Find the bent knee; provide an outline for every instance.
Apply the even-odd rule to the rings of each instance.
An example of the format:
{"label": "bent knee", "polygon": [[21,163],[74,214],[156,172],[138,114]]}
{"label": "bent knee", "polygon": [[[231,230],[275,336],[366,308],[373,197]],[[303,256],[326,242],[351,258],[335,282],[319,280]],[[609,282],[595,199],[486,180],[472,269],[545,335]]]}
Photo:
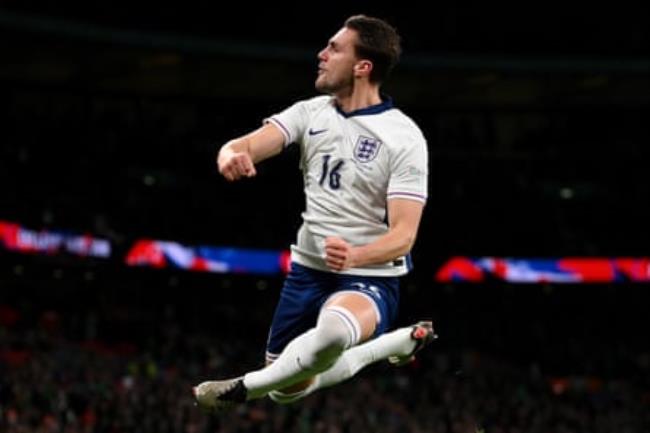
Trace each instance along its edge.
{"label": "bent knee", "polygon": [[342,313],[325,307],[321,312],[314,333],[314,337],[305,348],[305,353],[300,359],[301,364],[306,368],[314,370],[316,372],[320,372],[332,366],[340,356],[343,351],[356,343],[356,330],[350,325],[349,321],[342,317]]}
{"label": "bent knee", "polygon": [[362,341],[366,341],[372,337],[380,320],[380,312],[374,300],[366,294],[360,292],[350,291],[343,291],[335,294],[328,299],[324,308],[329,308],[340,311],[354,326],[358,333],[357,342]]}
{"label": "bent knee", "polygon": [[321,372],[331,367],[341,355],[344,350],[344,346],[336,343],[332,343],[317,350],[310,356],[305,356],[303,360],[308,368]]}

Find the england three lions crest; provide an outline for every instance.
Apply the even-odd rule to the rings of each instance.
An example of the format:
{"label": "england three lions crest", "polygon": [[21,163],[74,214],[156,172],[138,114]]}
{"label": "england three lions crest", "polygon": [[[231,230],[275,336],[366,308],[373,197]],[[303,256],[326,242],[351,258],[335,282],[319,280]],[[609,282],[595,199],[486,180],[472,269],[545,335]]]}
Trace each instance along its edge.
{"label": "england three lions crest", "polygon": [[369,162],[373,160],[377,155],[380,149],[382,142],[374,138],[363,136],[359,136],[359,137],[354,148],[354,155],[355,159],[363,163]]}

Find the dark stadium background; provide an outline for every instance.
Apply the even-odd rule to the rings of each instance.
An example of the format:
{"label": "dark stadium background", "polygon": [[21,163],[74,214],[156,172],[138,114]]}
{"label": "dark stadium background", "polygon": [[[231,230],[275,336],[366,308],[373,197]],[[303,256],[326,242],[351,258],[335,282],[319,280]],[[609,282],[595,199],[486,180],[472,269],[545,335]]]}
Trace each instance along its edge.
{"label": "dark stadium background", "polygon": [[650,135],[650,33],[645,14],[624,4],[554,5],[540,2],[508,7],[479,2],[383,5],[372,2],[221,5],[216,2],[149,3],[1,1],[0,6],[0,183],[0,218],[35,228],[67,229],[109,238],[120,258],[135,238],[169,239],[183,243],[285,249],[293,240],[303,202],[295,148],[260,166],[258,178],[228,185],[217,173],[213,162],[220,144],[259,125],[264,117],[312,94],[317,52],[350,14],[361,12],[389,19],[404,37],[404,59],[385,89],[422,128],[430,144],[430,197],[414,252],[415,272],[404,280],[400,326],[430,316],[442,338],[417,363],[398,371],[378,364],[351,381],[287,408],[259,401],[220,419],[204,415],[191,405],[190,386],[208,378],[240,374],[261,364],[266,333],[282,279],[128,268],[121,262],[18,254],[0,250],[0,432],[96,432],[360,432],[640,432],[650,430],[649,294],[647,284],[511,285],[492,280],[480,285],[434,283],[432,274],[449,256],[559,257],[563,256],[648,257],[650,209],[649,151]]}

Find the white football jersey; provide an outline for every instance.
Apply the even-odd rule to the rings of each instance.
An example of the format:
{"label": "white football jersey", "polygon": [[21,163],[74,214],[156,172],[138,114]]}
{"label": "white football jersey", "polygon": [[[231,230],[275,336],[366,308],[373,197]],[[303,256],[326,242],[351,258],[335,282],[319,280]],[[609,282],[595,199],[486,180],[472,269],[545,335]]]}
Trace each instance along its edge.
{"label": "white football jersey", "polygon": [[[295,142],[301,146],[300,166],[303,173],[306,208],[302,215],[303,223],[298,233],[296,244],[292,246],[292,260],[302,265],[319,270],[330,271],[325,262],[324,239],[329,236],[338,236],[353,245],[365,245],[375,240],[388,231],[387,201],[396,198],[427,202],[428,157],[426,141],[421,131],[411,119],[392,105],[392,101],[388,99],[377,105],[349,113],[341,112],[332,96],[320,96],[298,102],[285,110],[265,120],[277,126],[285,136],[285,146]],[[400,257],[390,262],[345,270],[345,274],[376,276],[399,276],[407,273],[410,267],[410,258]]]}

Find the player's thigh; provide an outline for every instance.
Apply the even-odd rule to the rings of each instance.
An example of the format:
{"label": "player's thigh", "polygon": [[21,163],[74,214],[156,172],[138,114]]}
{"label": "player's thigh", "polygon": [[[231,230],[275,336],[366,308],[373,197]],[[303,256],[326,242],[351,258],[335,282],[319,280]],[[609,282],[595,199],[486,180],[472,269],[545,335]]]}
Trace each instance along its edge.
{"label": "player's thigh", "polygon": [[319,311],[326,297],[326,292],[321,273],[292,262],[292,268],[284,283],[271,325],[267,347],[267,361],[276,359],[290,341],[315,326]]}
{"label": "player's thigh", "polygon": [[360,319],[359,323],[362,327],[362,335],[364,340],[382,334],[391,328],[396,318],[399,301],[399,279],[395,277],[368,277],[344,276],[342,280],[337,293],[330,298],[328,302],[335,302],[339,305],[344,305],[349,309]]}

